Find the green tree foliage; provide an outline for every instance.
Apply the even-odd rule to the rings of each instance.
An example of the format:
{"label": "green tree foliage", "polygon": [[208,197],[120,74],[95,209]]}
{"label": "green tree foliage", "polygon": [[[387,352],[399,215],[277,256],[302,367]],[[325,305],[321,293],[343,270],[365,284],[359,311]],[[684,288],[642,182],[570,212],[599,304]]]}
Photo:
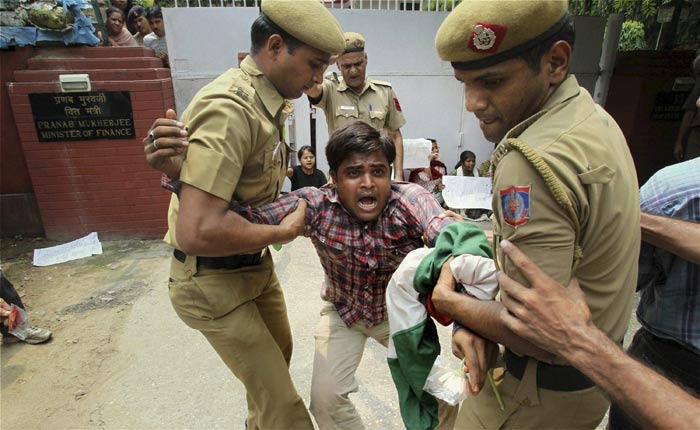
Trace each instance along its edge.
{"label": "green tree foliage", "polygon": [[635,20],[640,21],[650,16],[655,15],[659,5],[666,2],[663,0],[570,0],[569,9],[573,15],[594,16],[601,16],[606,17],[611,14],[616,13],[622,13],[627,20]]}
{"label": "green tree foliage", "polygon": [[623,21],[620,39],[618,47],[619,51],[625,51],[642,50],[647,49],[645,38],[645,31],[644,26],[641,22],[633,20]]}
{"label": "green tree foliage", "polygon": [[569,6],[569,10],[572,15],[579,16],[607,16],[612,13],[615,13],[614,6],[615,0],[570,0]]}
{"label": "green tree foliage", "polygon": [[660,0],[615,0],[615,10],[624,13],[627,19],[636,20],[653,16],[657,13],[658,8],[662,3],[666,3],[668,1]]}
{"label": "green tree foliage", "polygon": [[454,3],[454,7],[461,3],[462,0],[430,0],[423,3],[423,10],[436,11],[451,11]]}
{"label": "green tree foliage", "polygon": [[[671,0],[569,0],[569,10],[572,15],[591,16],[599,16],[606,17],[614,13],[623,13],[626,19],[640,21],[650,16],[655,15],[660,5],[666,3]],[[440,11],[449,11],[463,0],[432,0],[423,2],[423,10]]]}
{"label": "green tree foliage", "polygon": [[647,49],[645,38],[645,27],[644,22],[649,22],[651,17],[655,16],[658,10],[658,7],[671,0],[570,0],[569,10],[574,15],[597,16],[606,17],[614,13],[622,13],[625,19],[622,27],[620,39],[619,50],[626,51]]}

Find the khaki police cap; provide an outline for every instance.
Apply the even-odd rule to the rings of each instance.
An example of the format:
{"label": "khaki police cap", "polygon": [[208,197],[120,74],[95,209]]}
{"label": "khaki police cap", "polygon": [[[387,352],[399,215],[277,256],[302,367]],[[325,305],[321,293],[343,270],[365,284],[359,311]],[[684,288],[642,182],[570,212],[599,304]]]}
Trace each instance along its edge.
{"label": "khaki police cap", "polygon": [[343,53],[358,52],[364,51],[365,41],[364,37],[360,34],[355,32],[344,32],[345,48]]}
{"label": "khaki police cap", "polygon": [[345,45],[342,28],[336,19],[319,0],[263,0],[261,6],[262,13],[278,27],[303,43],[320,50],[335,55],[343,52]]}
{"label": "khaki police cap", "polygon": [[567,22],[568,0],[465,0],[448,15],[437,32],[435,43],[439,56],[446,61],[450,61],[456,70],[469,70],[487,67],[515,57],[542,42],[560,30]]}

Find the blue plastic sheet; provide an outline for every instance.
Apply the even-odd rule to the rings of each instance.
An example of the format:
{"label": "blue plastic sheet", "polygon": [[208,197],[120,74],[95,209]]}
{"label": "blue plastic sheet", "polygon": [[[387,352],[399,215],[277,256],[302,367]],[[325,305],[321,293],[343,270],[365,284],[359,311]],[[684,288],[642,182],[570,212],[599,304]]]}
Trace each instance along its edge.
{"label": "blue plastic sheet", "polygon": [[0,49],[8,49],[9,46],[18,46],[35,45],[37,38],[37,28],[33,27],[4,27],[0,27]]}
{"label": "blue plastic sheet", "polygon": [[89,0],[60,0],[56,2],[63,5],[64,9],[71,12],[75,17],[74,22],[71,28],[65,31],[39,29],[35,27],[0,27],[0,49],[7,49],[11,46],[18,46],[35,45],[39,42],[62,42],[66,45],[72,45],[76,44],[85,45],[97,45],[101,41],[94,35],[95,29],[89,18],[82,13],[81,9],[91,9],[92,7]]}
{"label": "blue plastic sheet", "polygon": [[76,44],[95,45],[101,41],[94,35],[95,29],[90,20],[80,11],[81,7],[85,2],[81,0],[63,0],[64,10],[68,10],[73,13],[75,20],[71,31],[64,35],[63,39],[65,44]]}

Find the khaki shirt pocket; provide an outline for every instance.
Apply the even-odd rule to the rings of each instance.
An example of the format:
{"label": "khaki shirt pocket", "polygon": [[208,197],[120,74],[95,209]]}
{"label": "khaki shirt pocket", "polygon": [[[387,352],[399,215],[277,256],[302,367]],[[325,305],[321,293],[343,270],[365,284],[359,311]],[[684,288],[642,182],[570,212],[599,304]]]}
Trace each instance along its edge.
{"label": "khaki shirt pocket", "polygon": [[386,111],[381,111],[373,110],[369,112],[370,120],[373,127],[380,129],[384,128],[387,114]]}
{"label": "khaki shirt pocket", "polygon": [[359,114],[357,108],[353,105],[341,105],[336,108],[336,114],[335,112],[336,117],[351,118],[355,118],[355,119],[359,118]]}
{"label": "khaki shirt pocket", "polygon": [[606,165],[602,165],[586,172],[578,174],[579,179],[582,183],[587,185],[592,184],[605,184],[610,182],[615,175],[615,172],[611,168]]}

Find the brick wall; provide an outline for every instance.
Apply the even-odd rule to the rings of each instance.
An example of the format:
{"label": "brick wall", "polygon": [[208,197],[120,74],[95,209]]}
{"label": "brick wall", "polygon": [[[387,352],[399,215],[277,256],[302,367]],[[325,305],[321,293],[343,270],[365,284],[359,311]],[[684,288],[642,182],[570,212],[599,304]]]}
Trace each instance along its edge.
{"label": "brick wall", "polygon": [[[73,239],[96,230],[102,238],[132,237],[143,238],[162,237],[167,227],[166,218],[170,194],[159,187],[160,174],[146,166],[141,140],[147,133],[154,119],[164,115],[165,110],[175,106],[174,95],[169,70],[160,67],[160,60],[152,56],[152,51],[140,48],[96,48],[79,48],[88,51],[92,58],[46,58],[46,51],[41,59],[29,59],[28,64],[29,70],[17,71],[13,82],[7,86],[17,129],[43,222],[46,237],[57,239]],[[89,73],[93,91],[129,91],[131,100],[136,138],[130,139],[48,142],[39,142],[28,95],[32,93],[59,93],[58,74]],[[134,55],[121,58],[115,56],[125,54],[129,49]],[[113,52],[115,58],[108,57]]]}

